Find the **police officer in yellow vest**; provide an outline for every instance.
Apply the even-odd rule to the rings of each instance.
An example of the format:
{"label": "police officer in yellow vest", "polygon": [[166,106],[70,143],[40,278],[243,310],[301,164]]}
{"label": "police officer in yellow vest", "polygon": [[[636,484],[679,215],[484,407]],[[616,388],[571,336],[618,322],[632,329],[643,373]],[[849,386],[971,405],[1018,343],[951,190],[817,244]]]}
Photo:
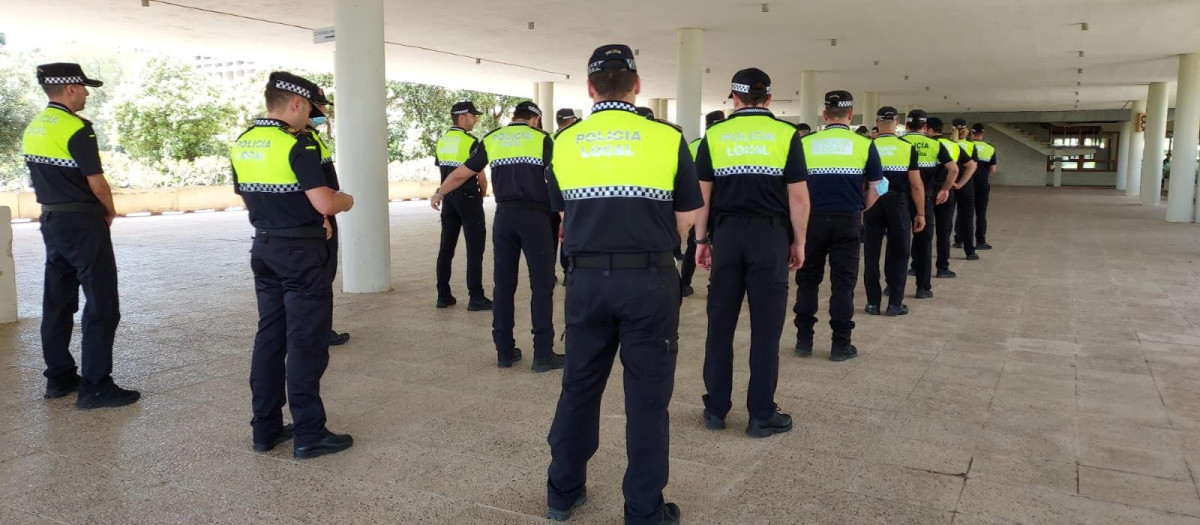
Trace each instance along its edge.
{"label": "police officer in yellow vest", "polygon": [[857,356],[857,349],[850,343],[853,327],[853,297],[858,275],[862,212],[872,206],[878,198],[876,186],[883,177],[879,154],[870,138],[859,135],[849,128],[853,113],[853,98],[849,92],[839,90],[826,93],[824,117],[827,125],[823,130],[803,137],[802,142],[806,163],[811,206],[804,262],[796,276],[799,292],[795,307],[797,334],[796,352],[799,357],[811,357],[813,349],[813,331],[818,307],[817,292],[822,281],[827,256],[829,260],[832,295],[829,302],[830,324],[832,331],[831,361],[844,361]]}
{"label": "police officer in yellow vest", "polygon": [[[330,105],[316,85],[306,79],[283,71],[270,74],[265,94],[268,113],[238,138],[231,151],[235,191],[244,199],[255,234],[251,254],[260,321],[253,348],[250,378],[254,416],[252,422],[254,450],[265,452],[295,436],[294,457],[304,459],[343,451],[354,443],[350,436],[331,433],[326,427],[326,417],[320,394],[320,381],[329,361],[328,345],[332,314],[332,285],[329,270],[331,226],[326,218],[351,209],[353,198],[330,187],[321,166],[320,146],[305,129],[308,119],[323,116],[318,106]],[[282,409],[286,401],[292,413],[294,425],[283,426]]]}
{"label": "police officer in yellow vest", "polygon": [[[22,146],[37,201],[42,207],[41,230],[46,248],[46,257],[41,334],[47,381],[45,398],[61,398],[78,391],[76,406],[82,409],[123,406],[136,402],[140,396],[139,392],[118,387],[111,377],[115,334],[120,318],[116,264],[109,230],[116,214],[110,189],[102,168],[95,133],[91,123],[76,114],[85,108],[89,87],[102,87],[101,81],[88,78],[77,63],[54,63],[37,66],[37,80],[49,98],[49,104],[25,129]],[[81,286],[86,300],[82,320],[82,378],[69,349]]]}
{"label": "police officer in yellow vest", "polygon": [[926,225],[924,188],[920,176],[917,151],[912,144],[895,136],[898,112],[894,107],[884,106],[877,111],[876,121],[879,134],[874,143],[881,159],[883,175],[889,182],[887,191],[870,210],[864,213],[865,243],[864,284],[867,298],[866,313],[878,316],[881,312],[882,291],[880,284],[879,260],[883,239],[888,238],[884,266],[884,275],[890,301],[885,311],[888,316],[906,315],[909,309],[903,304],[912,232],[921,232]]}
{"label": "police officer in yellow vest", "polygon": [[972,126],[972,140],[976,146],[977,170],[974,177],[975,195],[975,231],[976,249],[981,250],[989,250],[993,247],[986,242],[987,220],[987,212],[990,196],[991,179],[997,171],[997,157],[995,147],[984,141],[985,129],[983,123],[977,123]]}
{"label": "police officer in yellow vest", "polygon": [[[956,184],[955,196],[956,208],[955,231],[953,248],[964,248],[967,260],[979,260],[976,252],[974,228],[975,222],[976,194],[975,183],[976,177],[972,176]],[[962,118],[956,118],[952,123],[954,130],[954,136],[961,150],[978,165],[975,143],[968,137],[967,121]]]}
{"label": "police officer in yellow vest", "polygon": [[928,118],[925,110],[913,109],[907,116],[906,124],[907,132],[901,139],[912,144],[918,156],[918,162],[924,194],[925,229],[918,231],[914,228],[911,251],[912,268],[908,273],[916,278],[916,286],[915,299],[927,299],[933,297],[931,282],[934,226],[935,228],[935,205],[939,199],[944,202],[948,197],[948,192],[941,192],[941,186],[947,179],[955,180],[959,172],[957,164],[946,145],[925,135]]}
{"label": "police officer in yellow vest", "polygon": [[673,127],[638,116],[633,103],[641,88],[633,52],[627,45],[606,45],[595,50],[588,64],[588,92],[595,103],[588,118],[563,130],[555,141],[550,181],[551,205],[564,213],[564,244],[572,265],[567,278],[566,315],[566,362],[562,390],[549,436],[552,458],[548,474],[548,519],[563,521],[586,500],[587,464],[599,446],[600,403],[615,357],[619,351],[624,371],[628,465],[623,485],[626,524],[679,524],[679,506],[664,502],[663,491],[668,479],[668,406],[673,390],[678,344],[680,293],[673,251],[694,223],[694,211],[703,205],[692,159],[682,134]]}
{"label": "police officer in yellow vest", "polygon": [[939,170],[937,174],[945,179],[935,180],[935,184],[940,187],[936,198],[935,213],[935,228],[937,249],[935,278],[954,278],[957,274],[949,269],[949,261],[951,249],[955,207],[956,203],[954,190],[958,189],[962,183],[969,180],[975,168],[975,161],[964,152],[957,142],[943,136],[944,123],[940,118],[929,117],[926,128],[926,135],[944,145],[959,169],[957,177],[950,177],[947,172]]}
{"label": "police officer in yellow vest", "polygon": [[[554,250],[560,262],[564,275],[563,285],[565,286],[565,273],[568,268],[568,262],[567,258],[560,248],[561,216],[554,212],[551,216],[552,239]],[[552,137],[556,137],[558,132],[581,120],[575,114],[573,109],[567,108],[561,108],[556,113],[556,132]]]}
{"label": "police officer in yellow vest", "polygon": [[[681,297],[688,297],[694,294],[692,282],[696,268],[696,259],[695,255],[697,249],[695,232],[694,228],[688,231],[685,250],[682,254],[681,271]],[[706,113],[705,118],[706,129],[710,128],[715,124],[725,119],[725,112],[718,110]],[[698,138],[689,143],[689,147],[693,160],[697,158],[698,148],[703,138]]]}
{"label": "police officer in yellow vest", "polygon": [[507,369],[522,358],[521,350],[516,348],[513,336],[515,300],[520,258],[523,252],[530,274],[532,334],[534,347],[533,372],[543,372],[563,368],[563,355],[554,353],[553,298],[555,251],[551,235],[551,212],[545,171],[551,160],[553,141],[540,127],[541,111],[534,103],[526,101],[516,105],[511,123],[488,134],[475,149],[470,158],[448,176],[433,198],[432,205],[437,210],[442,203],[442,195],[447,195],[490,165],[497,209],[493,225],[494,279],[493,334],[499,367]]}
{"label": "police officer in yellow vest", "polygon": [[[327,185],[335,191],[340,191],[340,187],[331,150],[321,138],[318,128],[327,124],[328,119],[327,115],[310,118],[307,128],[313,139],[318,144],[321,156],[321,163],[326,179]],[[330,252],[329,267],[330,281],[336,276],[338,264],[338,235],[339,231],[335,215],[328,218],[331,227],[332,235],[327,242]],[[335,330],[330,331],[330,346],[344,345],[350,338],[350,333],[340,333]],[[327,113],[327,107],[322,106],[317,109]]]}
{"label": "police officer in yellow vest", "polygon": [[[492,309],[492,301],[484,296],[482,281],[482,262],[486,239],[486,225],[482,199],[487,193],[487,178],[482,172],[451,193],[441,196],[444,200],[441,212],[441,236],[437,262],[437,308],[445,308],[456,304],[456,298],[452,294],[450,286],[451,266],[461,229],[465,233],[467,258],[466,281],[470,297],[468,311],[484,311]],[[469,132],[474,129],[481,113],[470,100],[454,104],[451,109],[453,125],[437,142],[436,159],[443,183],[453,170],[467,160],[478,142]]]}
{"label": "police officer in yellow vest", "polygon": [[[786,317],[789,294],[788,275],[803,263],[809,205],[804,153],[793,125],[777,119],[769,109],[771,77],[755,67],[738,71],[732,79],[730,97],[734,99],[735,112],[727,119],[711,127],[698,147],[697,170],[705,205],[696,216],[697,264],[711,271],[707,308],[708,326],[703,375],[707,392],[703,397],[705,427],[711,430],[725,429],[725,418],[732,405],[734,335],[744,298],[748,296],[751,314],[750,373],[747,407],[750,417],[745,433],[757,439],[792,430],[792,418],[780,411],[774,400],[778,377],[779,343]],[[711,215],[719,244],[709,242],[708,226]]]}

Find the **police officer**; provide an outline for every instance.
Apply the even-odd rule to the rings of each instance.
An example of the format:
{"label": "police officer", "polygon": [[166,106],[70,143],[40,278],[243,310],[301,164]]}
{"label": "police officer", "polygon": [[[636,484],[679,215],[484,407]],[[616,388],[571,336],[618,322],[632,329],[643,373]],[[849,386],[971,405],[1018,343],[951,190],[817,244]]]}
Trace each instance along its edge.
{"label": "police officer", "polygon": [[[696,216],[697,264],[711,271],[707,310],[709,320],[703,373],[707,394],[703,396],[705,425],[710,430],[725,429],[725,418],[732,406],[733,340],[744,297],[748,297],[751,317],[750,376],[747,404],[750,419],[745,433],[759,439],[792,430],[792,418],[781,412],[773,400],[777,384],[779,342],[786,316],[789,292],[788,273],[799,268],[803,261],[809,204],[804,154],[793,125],[777,119],[769,109],[771,77],[755,67],[738,71],[732,80],[730,97],[734,99],[735,112],[727,119],[712,126],[698,147],[697,170],[705,205]],[[709,243],[708,228],[710,215],[720,244]]]}
{"label": "police officer", "polygon": [[[695,255],[697,250],[695,228],[689,230],[686,242],[686,248],[682,254],[681,271],[681,297],[688,297],[694,294],[694,290],[691,285],[696,268],[696,259]],[[716,123],[725,119],[725,112],[717,110],[705,114],[706,131]],[[689,147],[693,160],[697,158],[698,148],[703,138],[698,138],[689,143]]]}
{"label": "police officer", "polygon": [[540,129],[541,110],[532,102],[524,101],[515,106],[512,122],[486,135],[467,161],[452,172],[445,180],[432,201],[433,208],[438,209],[442,202],[440,195],[450,194],[490,164],[497,207],[493,228],[494,278],[493,336],[497,352],[497,365],[502,368],[509,368],[523,357],[513,338],[515,298],[521,253],[529,267],[534,350],[533,371],[542,372],[563,368],[563,355],[553,353],[553,296],[555,248],[549,232],[551,215],[545,171],[550,161],[553,143],[549,135]]}
{"label": "police officer", "polygon": [[853,327],[853,296],[858,274],[862,211],[873,205],[878,197],[875,185],[883,178],[879,153],[870,139],[857,134],[849,128],[853,112],[853,99],[849,91],[829,91],[825,96],[825,129],[802,138],[811,202],[811,210],[803,265],[796,275],[799,292],[795,307],[797,334],[796,354],[801,357],[811,357],[813,348],[813,330],[818,306],[817,292],[824,275],[825,260],[829,259],[831,288],[830,311],[832,335],[831,361],[844,361],[857,356],[857,349],[850,343]]}
{"label": "police officer", "polygon": [[[45,398],[61,398],[78,391],[76,406],[81,409],[124,406],[135,402],[141,397],[139,392],[118,387],[111,377],[115,333],[120,319],[116,262],[112,246],[110,228],[116,214],[110,189],[103,172],[92,123],[76,114],[85,108],[90,87],[102,87],[101,81],[88,78],[77,63],[53,63],[38,66],[36,76],[50,103],[25,129],[23,137],[23,154],[30,173],[36,199],[42,208],[41,231],[46,248],[46,257],[41,334],[47,381]],[[86,300],[82,320],[82,379],[69,349],[81,285]]]}
{"label": "police officer", "polygon": [[[437,308],[445,308],[456,304],[456,298],[452,294],[449,282],[451,273],[451,266],[461,229],[466,238],[467,263],[466,278],[470,300],[468,304],[468,311],[484,311],[492,309],[492,301],[484,296],[482,281],[482,263],[486,237],[486,226],[482,199],[487,193],[487,178],[482,172],[477,177],[470,179],[453,192],[443,195],[435,194],[435,198],[445,199],[441,212],[441,237],[437,263]],[[443,182],[453,170],[467,160],[478,142],[469,132],[474,129],[481,113],[470,100],[453,104],[451,111],[453,126],[437,141],[436,158]]]}
{"label": "police officer", "polygon": [[975,230],[976,249],[981,250],[989,250],[993,247],[986,242],[987,218],[987,211],[990,198],[990,181],[997,171],[997,157],[995,147],[984,141],[985,130],[983,123],[977,123],[972,126],[972,139],[976,148],[976,159],[978,166],[974,177],[975,195]]}
{"label": "police officer", "polygon": [[[328,242],[334,234],[328,218],[353,207],[353,197],[330,188],[321,164],[320,148],[305,128],[308,119],[323,116],[319,107],[330,105],[315,83],[287,72],[274,72],[269,77],[265,95],[268,114],[238,138],[231,151],[235,191],[244,199],[255,234],[250,254],[260,318],[252,356],[250,380],[254,416],[252,422],[254,449],[265,453],[295,435],[294,457],[304,459],[339,452],[352,446],[352,437],[332,433],[325,427],[326,419],[319,384],[329,360],[328,348],[332,313],[332,286],[328,260],[332,255]],[[282,411],[286,400],[296,426],[283,426]]]}
{"label": "police officer", "polygon": [[[555,253],[558,254],[558,258],[565,276],[568,266],[568,260],[564,253],[560,247],[561,221],[561,215],[552,212],[551,216],[552,240]],[[565,128],[579,121],[573,110],[569,108],[564,108],[556,111],[556,131],[555,136]],[[565,277],[562,283],[565,287]]]}
{"label": "police officer", "polygon": [[[327,125],[327,114],[309,119],[307,129],[318,146],[321,156],[321,163],[325,176],[327,186],[335,191],[340,191],[340,187],[331,150],[321,138],[318,128],[323,125]],[[331,227],[332,234],[327,241],[330,253],[328,273],[331,281],[336,277],[338,262],[338,228],[335,215],[327,217]],[[350,338],[350,333],[341,333],[331,329],[329,345],[333,346],[344,345]],[[327,113],[327,107],[321,106],[317,108],[324,113]],[[325,96],[322,91],[321,96]]]}
{"label": "police officer", "polygon": [[[955,224],[955,241],[954,248],[963,248],[966,255],[966,260],[979,260],[975,246],[974,230],[975,216],[975,197],[976,193],[973,176],[956,183],[955,188],[956,213]],[[954,130],[954,137],[964,155],[977,162],[975,144],[969,139],[966,120],[962,118],[956,118],[952,123]]]}
{"label": "police officer", "polygon": [[931,281],[934,226],[935,226],[935,205],[948,199],[948,193],[940,190],[946,179],[954,180],[958,176],[959,168],[946,145],[925,135],[928,118],[925,110],[915,109],[908,113],[906,121],[907,132],[901,139],[912,144],[917,155],[924,196],[925,228],[919,231],[914,227],[911,252],[912,268],[909,273],[916,278],[917,289],[915,295],[917,299],[933,298]]}
{"label": "police officer", "polygon": [[552,205],[564,211],[565,249],[571,260],[566,301],[567,359],[562,391],[549,437],[552,459],[548,474],[548,519],[563,521],[586,500],[586,465],[598,448],[601,397],[618,350],[623,364],[628,464],[623,488],[626,524],[679,524],[679,506],[664,502],[662,491],[668,480],[668,413],[678,352],[679,280],[672,251],[694,222],[694,211],[703,205],[692,159],[681,133],[670,126],[638,116],[633,103],[641,88],[633,53],[627,45],[606,45],[595,50],[588,64],[588,90],[594,103],[590,117],[566,129],[555,143],[550,179]]}
{"label": "police officer", "polygon": [[806,123],[801,123],[796,126],[797,131],[797,135],[802,138],[808,134],[812,133],[812,129],[810,125]]}
{"label": "police officer", "polygon": [[[877,111],[876,120],[880,132],[874,143],[880,156],[884,177],[889,181],[888,190],[873,207],[864,213],[865,237],[864,249],[866,261],[864,265],[864,283],[867,299],[866,313],[878,316],[881,312],[881,296],[879,260],[883,239],[887,238],[884,272],[890,301],[885,313],[890,316],[907,315],[908,307],[902,304],[906,282],[906,271],[910,253],[911,232],[921,232],[926,225],[924,189],[920,177],[917,151],[912,144],[895,136],[898,112],[894,107],[884,106]],[[910,198],[913,205],[910,212]]]}
{"label": "police officer", "polygon": [[935,209],[935,228],[937,247],[936,270],[935,278],[954,278],[957,274],[949,269],[949,259],[956,201],[954,192],[962,181],[968,180],[974,169],[974,161],[967,156],[956,142],[942,135],[944,125],[940,118],[932,117],[927,120],[926,135],[943,144],[950,153],[951,157],[959,167],[958,177],[952,177],[946,172],[939,170],[938,174],[947,177],[943,180],[935,180],[935,184],[940,188],[937,195]]}
{"label": "police officer", "polygon": [[556,111],[556,131],[560,132],[566,127],[578,121],[580,119],[575,115],[574,110],[568,108],[564,108]]}

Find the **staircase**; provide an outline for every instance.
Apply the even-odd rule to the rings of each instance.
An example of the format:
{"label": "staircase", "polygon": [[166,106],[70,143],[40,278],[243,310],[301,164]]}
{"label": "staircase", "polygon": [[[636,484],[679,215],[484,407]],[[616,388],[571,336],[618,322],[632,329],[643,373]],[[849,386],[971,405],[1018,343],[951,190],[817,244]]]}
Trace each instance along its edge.
{"label": "staircase", "polygon": [[1066,155],[1083,155],[1095,153],[1097,148],[1093,147],[1056,147],[1042,142],[1029,132],[1009,124],[999,123],[988,123],[989,127],[1044,155],[1059,157]]}

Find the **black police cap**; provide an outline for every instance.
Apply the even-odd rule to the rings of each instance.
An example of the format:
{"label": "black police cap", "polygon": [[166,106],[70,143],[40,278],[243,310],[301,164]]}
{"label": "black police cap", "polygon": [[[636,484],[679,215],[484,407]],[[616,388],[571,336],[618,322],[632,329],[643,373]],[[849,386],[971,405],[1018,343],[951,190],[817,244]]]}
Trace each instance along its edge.
{"label": "black police cap", "polygon": [[827,92],[824,99],[825,107],[828,108],[849,108],[853,106],[853,97],[849,92],[842,90],[833,91]]}
{"label": "black police cap", "polygon": [[976,123],[971,128],[973,132],[978,133],[982,133],[984,130],[984,125],[981,123]]}
{"label": "black police cap", "polygon": [[559,120],[563,120],[567,119],[576,118],[576,116],[573,109],[568,108],[559,109],[556,113],[556,118]]}
{"label": "black police cap", "polygon": [[622,69],[636,72],[637,70],[633,52],[629,46],[621,44],[609,44],[595,49],[588,62],[588,76],[603,70],[616,69]]}
{"label": "black police cap", "polygon": [[[770,90],[771,80],[768,74],[757,68],[749,68],[738,71],[733,77],[731,84],[731,92],[728,98],[733,98],[734,93],[762,95],[760,94],[770,94]],[[755,84],[761,84],[761,87],[756,87]]]}
{"label": "black police cap", "polygon": [[855,130],[857,134],[864,135],[868,135],[870,132],[868,128],[860,125],[856,130]]}
{"label": "black police cap", "polygon": [[879,108],[876,115],[876,121],[895,121],[898,114],[898,110],[891,106],[884,106]]}
{"label": "black police cap", "polygon": [[967,124],[966,120],[962,118],[955,118],[952,122],[952,126],[956,128],[966,128]]}
{"label": "black police cap", "polygon": [[313,105],[309,115],[309,118],[325,116],[324,112],[320,109],[318,105],[332,105],[323,92],[316,84],[300,76],[287,72],[277,71],[270,74],[268,81],[268,88],[291,92],[309,100]]}
{"label": "black police cap", "polygon": [[652,109],[648,107],[640,106],[636,108],[636,113],[646,118],[654,120],[655,116]]}
{"label": "black police cap", "polygon": [[543,114],[541,110],[536,104],[531,101],[523,101],[515,105],[514,112],[529,112],[539,117]]}
{"label": "black police cap", "polygon": [[909,112],[907,116],[907,122],[914,124],[922,124],[926,123],[928,119],[927,114],[924,110],[918,109],[914,109]]}
{"label": "black police cap", "polygon": [[725,115],[723,111],[718,110],[707,113],[705,116],[706,127],[709,127],[716,123],[721,121],[725,119]]}
{"label": "black police cap", "polygon": [[927,126],[932,130],[939,133],[943,130],[944,126],[943,122],[940,118],[934,117],[930,117],[927,122]]}
{"label": "black police cap", "polygon": [[810,125],[806,123],[801,123],[796,126],[796,127],[798,131],[811,131],[812,129]]}
{"label": "black police cap", "polygon": [[88,78],[84,73],[80,65],[75,63],[52,63],[37,65],[36,72],[38,84],[43,86],[62,85],[84,85],[90,87],[100,87],[104,85],[102,81]]}
{"label": "black police cap", "polygon": [[469,113],[475,115],[482,115],[482,112],[476,108],[472,101],[461,101],[452,105],[451,114],[455,116]]}

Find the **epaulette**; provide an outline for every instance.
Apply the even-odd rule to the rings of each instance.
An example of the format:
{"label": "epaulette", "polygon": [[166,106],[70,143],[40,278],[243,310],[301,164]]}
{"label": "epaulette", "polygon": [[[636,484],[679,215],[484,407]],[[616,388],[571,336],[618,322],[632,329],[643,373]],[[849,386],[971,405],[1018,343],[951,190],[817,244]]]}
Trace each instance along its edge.
{"label": "epaulette", "polygon": [[293,136],[299,136],[307,134],[306,130],[295,127],[290,125],[288,126],[282,126],[280,129],[289,134]]}
{"label": "epaulette", "polygon": [[660,118],[655,118],[654,121],[665,124],[672,127],[678,131],[683,132],[682,127],[674,123],[665,120]]}

